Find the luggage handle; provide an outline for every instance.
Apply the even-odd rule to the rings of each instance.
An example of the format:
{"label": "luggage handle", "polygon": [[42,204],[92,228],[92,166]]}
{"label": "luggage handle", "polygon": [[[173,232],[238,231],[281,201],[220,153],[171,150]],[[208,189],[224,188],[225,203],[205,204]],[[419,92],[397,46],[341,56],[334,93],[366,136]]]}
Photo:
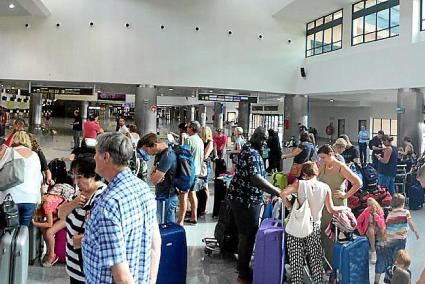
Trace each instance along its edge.
{"label": "luggage handle", "polygon": [[267,225],[271,225],[276,227],[280,227],[284,226],[281,224],[283,224],[282,220],[278,220],[273,218],[267,218],[262,221],[262,224]]}
{"label": "luggage handle", "polygon": [[164,224],[165,220],[165,211],[166,197],[164,196],[157,196],[159,197],[154,198],[162,204],[161,213],[160,217],[159,224]]}

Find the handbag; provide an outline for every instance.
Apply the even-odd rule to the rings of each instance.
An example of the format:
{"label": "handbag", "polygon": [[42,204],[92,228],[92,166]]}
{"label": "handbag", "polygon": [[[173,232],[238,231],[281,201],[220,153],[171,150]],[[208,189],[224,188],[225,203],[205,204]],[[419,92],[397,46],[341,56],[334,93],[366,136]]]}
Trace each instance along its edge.
{"label": "handbag", "polygon": [[19,211],[18,207],[13,200],[11,195],[7,194],[3,202],[0,206],[0,229],[5,230],[9,230],[19,226]]}
{"label": "handbag", "polygon": [[0,191],[5,191],[13,187],[23,183],[25,175],[24,172],[25,166],[25,162],[23,158],[14,159],[15,150],[11,148],[7,150],[11,152],[5,152],[5,157],[3,157],[5,160],[0,170]]}
{"label": "handbag", "polygon": [[308,191],[306,188],[305,182],[300,181],[299,185],[305,192],[306,199],[302,205],[300,206],[297,198],[294,203],[293,207],[290,214],[289,220],[286,226],[286,232],[291,235],[298,238],[304,238],[310,235],[313,231],[313,227],[312,220],[311,211],[308,200]]}
{"label": "handbag", "polygon": [[303,164],[293,163],[289,172],[289,175],[299,178],[301,174],[302,168]]}

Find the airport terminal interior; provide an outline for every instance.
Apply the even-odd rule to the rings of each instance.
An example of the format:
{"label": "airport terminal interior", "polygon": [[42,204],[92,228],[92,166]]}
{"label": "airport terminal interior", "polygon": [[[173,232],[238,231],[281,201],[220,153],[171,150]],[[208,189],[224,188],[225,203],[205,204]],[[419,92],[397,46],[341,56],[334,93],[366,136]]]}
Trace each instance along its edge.
{"label": "airport terminal interior", "polygon": [[[178,125],[196,120],[213,130],[219,129],[229,137],[226,146],[229,151],[234,149],[235,127],[242,127],[244,138],[249,139],[257,127],[275,130],[283,155],[292,152],[287,142],[300,139],[300,125],[313,134],[317,148],[326,143],[333,144],[340,135],[347,135],[358,149],[359,131],[366,130],[369,141],[381,131],[394,139],[393,146],[404,147],[403,140],[408,136],[418,157],[425,151],[425,77],[423,73],[425,61],[425,0],[199,0],[0,0],[0,107],[5,139],[12,132],[14,119],[24,118],[28,131],[36,134],[48,161],[69,155],[75,146],[72,127],[74,111],[78,109],[84,121],[90,116],[97,117],[100,125],[107,132],[116,132],[117,118],[125,118],[127,125],[135,124],[140,135],[155,132],[164,141],[169,140],[169,133],[179,133]],[[198,218],[198,224],[184,224],[187,241],[187,283],[238,283],[237,255],[216,253],[206,254],[203,238],[213,238],[218,219],[212,217],[214,198],[214,175],[209,176],[210,195],[205,215]],[[416,283],[424,269],[425,208],[410,211],[420,239],[409,229],[406,248],[410,256],[411,283]],[[27,284],[69,283],[65,263],[57,263],[52,267],[44,267],[39,262],[29,266]],[[281,170],[286,174],[290,171],[293,159],[280,160]],[[369,263],[369,281],[374,284],[375,264]],[[225,154],[228,170],[234,171],[230,154]],[[366,163],[372,163],[372,150],[367,149]],[[264,177],[272,183],[271,173]]]}

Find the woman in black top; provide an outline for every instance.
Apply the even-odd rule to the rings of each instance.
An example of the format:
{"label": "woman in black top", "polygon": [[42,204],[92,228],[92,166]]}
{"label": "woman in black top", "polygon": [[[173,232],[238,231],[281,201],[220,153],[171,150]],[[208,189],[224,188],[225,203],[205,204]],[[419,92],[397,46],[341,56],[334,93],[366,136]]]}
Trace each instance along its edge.
{"label": "woman in black top", "polygon": [[346,149],[344,151],[341,155],[342,155],[344,159],[346,164],[348,165],[354,162],[355,163],[359,165],[360,165],[360,155],[359,151],[356,147],[352,145],[348,136],[344,134],[339,137],[340,138],[344,139],[347,143]]}
{"label": "woman in black top", "polygon": [[[74,149],[79,147],[80,145],[80,138],[82,130],[82,118],[80,113],[78,109],[74,111],[73,133],[73,140],[74,144],[73,147]],[[108,111],[110,110],[105,110]]]}
{"label": "woman in black top", "polygon": [[267,172],[271,172],[275,169],[278,171],[282,170],[281,169],[280,162],[280,158],[282,154],[281,147],[278,134],[272,129],[268,130],[269,137],[267,141],[267,146],[270,150],[269,155],[269,166],[267,170]]}
{"label": "woman in black top", "polygon": [[304,132],[300,134],[300,142],[298,146],[292,152],[288,154],[282,155],[282,159],[294,158],[293,164],[289,174],[297,178],[301,176],[302,164],[308,161],[311,161],[314,153],[314,146],[311,142],[309,134],[310,133]]}

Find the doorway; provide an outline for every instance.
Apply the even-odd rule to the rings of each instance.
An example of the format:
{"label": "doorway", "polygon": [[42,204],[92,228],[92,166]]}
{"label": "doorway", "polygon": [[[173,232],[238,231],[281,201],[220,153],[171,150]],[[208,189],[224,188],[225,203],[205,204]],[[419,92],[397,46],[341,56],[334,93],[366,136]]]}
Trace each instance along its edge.
{"label": "doorway", "polygon": [[359,133],[362,127],[363,125],[367,131],[368,128],[367,125],[367,120],[359,120],[358,123],[358,131]]}
{"label": "doorway", "polygon": [[345,119],[338,119],[338,137],[343,134],[345,134]]}

